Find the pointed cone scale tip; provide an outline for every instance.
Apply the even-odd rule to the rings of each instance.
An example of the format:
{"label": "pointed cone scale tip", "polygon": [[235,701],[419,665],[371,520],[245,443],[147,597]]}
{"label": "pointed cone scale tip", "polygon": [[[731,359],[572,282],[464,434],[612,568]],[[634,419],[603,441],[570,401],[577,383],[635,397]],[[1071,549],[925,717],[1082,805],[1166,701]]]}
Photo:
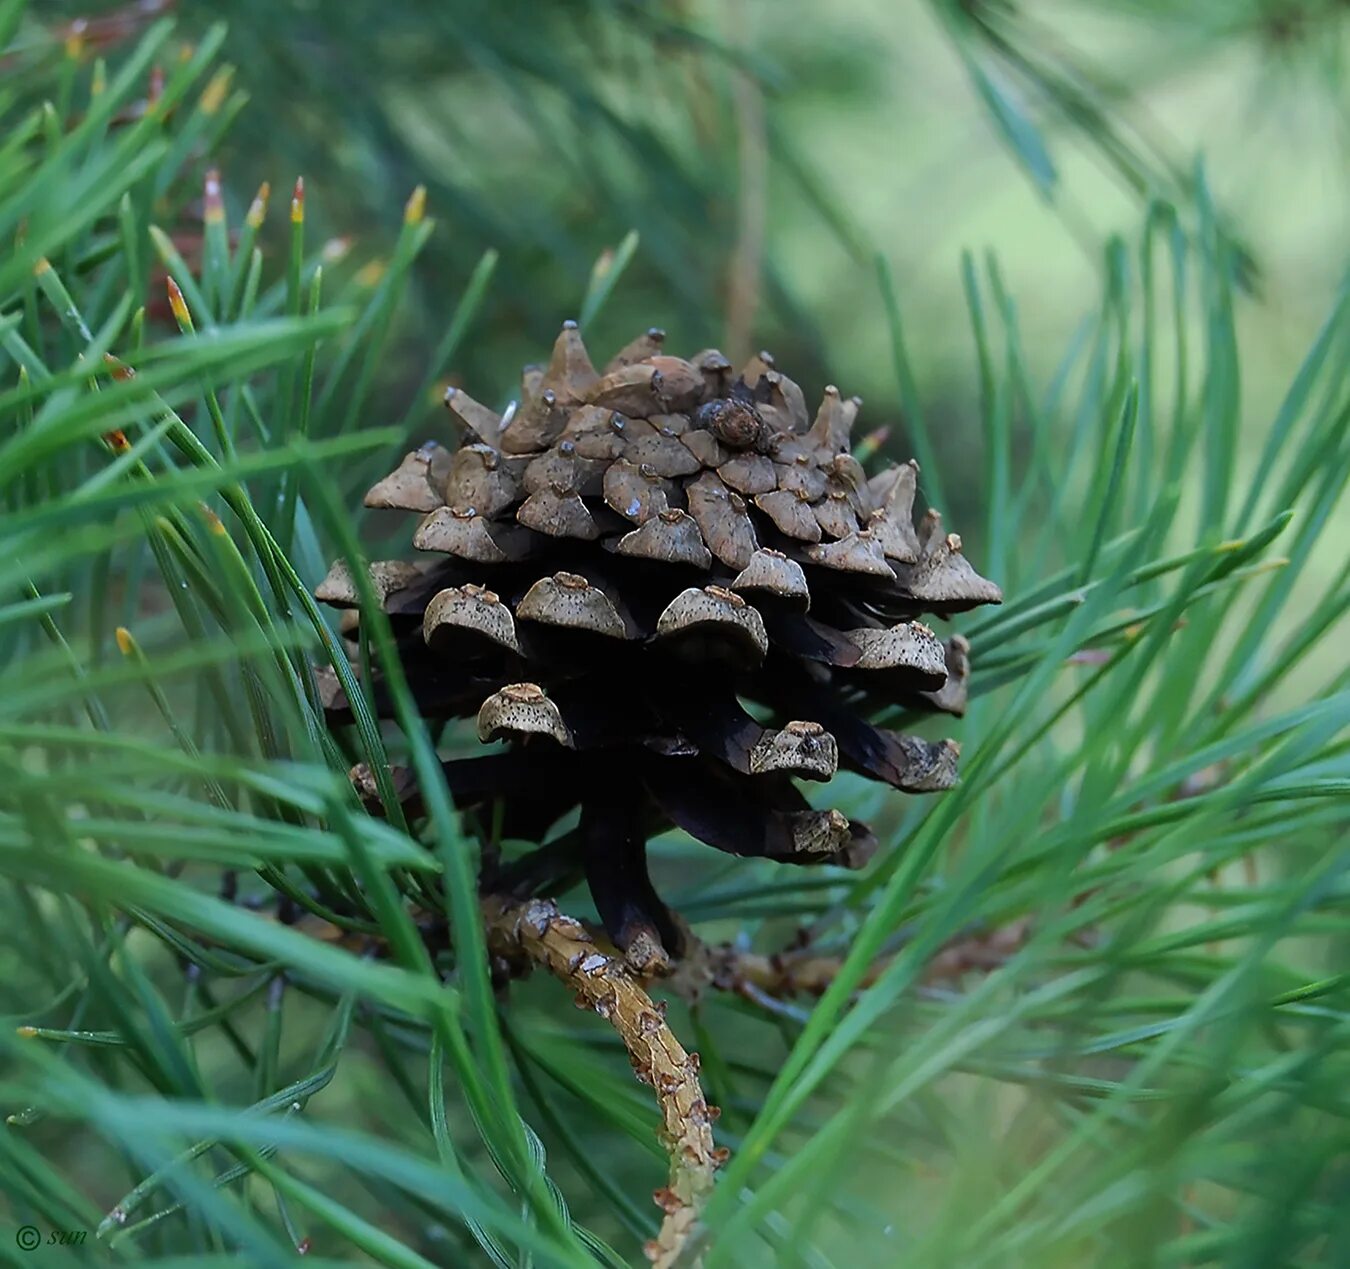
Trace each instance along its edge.
{"label": "pointed cone scale tip", "polygon": [[[368,567],[367,576],[377,600],[383,605],[390,595],[410,584],[418,578],[418,571],[413,565],[400,561],[373,561]],[[339,606],[356,606],[360,601],[360,596],[346,560],[337,560],[314,592],[315,598],[323,602]]]}
{"label": "pointed cone scale tip", "polygon": [[520,649],[512,613],[495,593],[480,586],[469,584],[462,587],[448,588],[437,593],[427,605],[423,618],[423,639],[430,648],[450,651],[461,644],[465,637],[493,643],[517,653]]}
{"label": "pointed cone scale tip", "polygon": [[969,642],[962,635],[954,635],[944,644],[945,653],[946,679],[939,689],[921,694],[933,708],[959,717],[964,714],[968,705],[970,670]]}
{"label": "pointed cone scale tip", "polygon": [[593,540],[599,536],[599,528],[586,505],[576,492],[547,488],[529,496],[517,509],[516,517],[519,524],[552,537]]}
{"label": "pointed cone scale tip", "polygon": [[477,714],[477,734],[482,743],[510,736],[542,735],[550,737],[563,747],[574,748],[573,738],[557,706],[536,683],[518,683],[505,686],[484,701]]}
{"label": "pointed cone scale tip", "polygon": [[305,193],[303,176],[298,176],[294,186],[291,203],[291,219],[294,224],[301,224],[304,220],[304,207]]}
{"label": "pointed cone scale tip", "polygon": [[865,628],[846,631],[847,637],[859,647],[862,653],[854,668],[862,670],[906,669],[936,681],[935,686],[940,686],[947,674],[945,651],[941,643],[929,628],[918,622],[899,623],[888,629]]}
{"label": "pointed cone scale tip", "polygon": [[856,517],[846,501],[845,495],[836,491],[831,491],[828,497],[815,505],[812,510],[823,532],[830,537],[837,539],[845,537],[856,530],[858,526]]}
{"label": "pointed cone scale tip", "polygon": [[605,502],[612,510],[638,525],[644,524],[654,516],[668,509],[666,485],[650,468],[646,469],[625,459],[618,459],[610,464],[604,474],[602,490]]}
{"label": "pointed cone scale tip", "polygon": [[894,581],[896,574],[886,561],[882,544],[870,531],[861,530],[836,541],[811,547],[807,553],[811,561],[823,567],[846,572],[879,577]]}
{"label": "pointed cone scale tip", "polygon": [[[444,500],[450,507],[463,511],[471,511],[490,518],[498,516],[514,504],[520,495],[519,484],[496,450],[488,444],[465,444],[451,457],[448,474],[444,477]],[[433,476],[428,482],[434,493],[436,484]]]}
{"label": "pointed cone scale tip", "polygon": [[489,444],[496,444],[507,420],[471,397],[461,388],[452,385],[447,387],[444,398],[445,405],[456,418],[477,438]]}
{"label": "pointed cone scale tip", "polygon": [[619,540],[616,549],[619,554],[668,563],[687,564],[705,570],[711,566],[712,555],[704,543],[696,522],[684,510],[670,509],[658,513]]}
{"label": "pointed cone scale tip", "polygon": [[569,319],[563,323],[554,344],[549,363],[540,382],[541,396],[545,398],[552,392],[552,403],[570,406],[579,403],[600,379],[592,363],[576,321]]}
{"label": "pointed cone scale tip", "polygon": [[332,565],[327,575],[314,590],[314,596],[322,602],[338,604],[355,604],[357,596],[350,574],[349,567],[345,561],[339,560]]}
{"label": "pointed cone scale tip", "polygon": [[835,774],[838,764],[838,748],[834,737],[819,724],[811,721],[790,721],[779,731],[766,731],[749,754],[749,772],[753,775],[782,771],[817,780],[828,780]]}
{"label": "pointed cone scale tip", "polygon": [[736,593],[717,586],[690,588],[682,592],[667,606],[658,619],[656,634],[658,639],[680,636],[706,635],[716,638],[723,637],[740,645],[761,660],[768,652],[768,638],[760,612]]}
{"label": "pointed cone scale tip", "polygon": [[403,510],[428,513],[443,505],[445,501],[433,485],[433,474],[438,463],[443,459],[444,451],[433,445],[406,454],[395,471],[386,476],[369,489],[364,498],[364,505],[369,508]]}
{"label": "pointed cone scale tip", "polygon": [[910,735],[892,734],[892,739],[904,757],[904,765],[898,785],[904,791],[917,793],[941,791],[953,787],[958,779],[957,765],[960,754],[960,744],[954,740],[947,739],[934,743]]}
{"label": "pointed cone scale tip", "polygon": [[809,608],[810,596],[806,575],[801,565],[775,550],[762,548],[754,552],[746,566],[731,583],[731,588],[736,591],[763,592],[804,609]]}
{"label": "pointed cone scale tip", "polygon": [[808,855],[826,855],[835,854],[850,843],[850,821],[837,809],[822,811],[806,811],[794,813],[789,817],[793,852]]}
{"label": "pointed cone scale tip", "polygon": [[855,398],[847,402],[843,400],[836,385],[828,385],[825,390],[814,420],[805,438],[807,444],[819,451],[826,459],[848,449],[851,429],[858,413],[859,399]]}
{"label": "pointed cone scale tip", "polygon": [[608,375],[626,366],[641,362],[661,352],[666,333],[658,327],[651,327],[624,346],[605,364],[603,374]]}
{"label": "pointed cone scale tip", "polygon": [[774,369],[765,374],[764,379],[768,389],[768,404],[780,417],[783,424],[794,434],[807,433],[811,422],[802,388],[791,379]]}
{"label": "pointed cone scale tip", "polygon": [[563,572],[536,581],[518,603],[516,611],[517,618],[568,629],[585,631],[623,640],[627,635],[624,621],[609,596],[580,575]]}
{"label": "pointed cone scale tip", "polygon": [[[538,396],[525,402],[517,409],[500,420],[499,441],[503,452],[514,455],[536,454],[548,448],[562,433],[568,420],[567,410],[559,404],[557,395],[551,387],[545,387]],[[457,404],[454,409],[464,418],[464,410]],[[463,400],[465,395],[461,392],[458,399]],[[485,433],[476,428],[480,436]]]}
{"label": "pointed cone scale tip", "polygon": [[963,554],[961,539],[957,534],[943,534],[941,515],[931,508],[925,515],[919,527],[920,554],[916,564],[902,568],[901,585],[915,598],[944,612],[961,611],[980,605],[1002,603],[1003,595],[999,586],[978,574]]}
{"label": "pointed cone scale tip", "polygon": [[482,516],[457,515],[448,508],[443,507],[431,512],[414,533],[413,544],[418,550],[439,552],[480,563],[503,563],[510,557],[489,531]]}
{"label": "pointed cone scale tip", "polygon": [[810,506],[794,492],[780,489],[754,496],[754,504],[769,517],[779,531],[789,537],[808,543],[819,543],[822,536],[821,528]]}

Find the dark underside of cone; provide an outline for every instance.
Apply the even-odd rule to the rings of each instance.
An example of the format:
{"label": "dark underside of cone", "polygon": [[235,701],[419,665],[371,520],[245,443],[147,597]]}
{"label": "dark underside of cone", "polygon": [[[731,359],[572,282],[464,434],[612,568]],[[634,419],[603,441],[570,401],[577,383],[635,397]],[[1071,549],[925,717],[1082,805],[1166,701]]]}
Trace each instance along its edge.
{"label": "dark underside of cone", "polygon": [[[367,494],[366,505],[420,513],[413,541],[427,561],[375,563],[370,578],[396,632],[409,681],[427,719],[476,718],[478,738],[506,748],[444,764],[455,803],[504,837],[549,843],[548,851],[580,862],[609,935],[635,960],[655,966],[678,949],[679,932],[648,880],[645,842],[672,824],[719,850],[795,863],[860,866],[876,844],[866,826],[807,802],[801,781],[827,781],[841,765],[907,792],[939,791],[955,781],[958,746],[890,732],[866,721],[884,706],[960,715],[970,668],[964,639],[940,639],[922,620],[1001,601],[1000,589],[974,571],[935,510],[912,522],[918,468],[911,461],[868,476],[849,450],[858,405],[830,386],[813,418],[799,389],[762,353],[738,373],[714,350],[686,360],[663,354],[660,331],[647,332],[597,372],[573,323],[567,323],[546,368],[526,368],[519,404],[503,418],[454,389],[446,403],[467,432],[457,451],[425,444]],[[350,609],[358,601],[353,581],[339,563],[315,592],[321,600]],[[319,684],[334,725],[351,719],[329,670]],[[551,839],[555,824],[579,806],[577,828]],[[400,776],[399,788],[415,813],[418,791]],[[390,704],[378,681],[371,690],[382,715]]]}

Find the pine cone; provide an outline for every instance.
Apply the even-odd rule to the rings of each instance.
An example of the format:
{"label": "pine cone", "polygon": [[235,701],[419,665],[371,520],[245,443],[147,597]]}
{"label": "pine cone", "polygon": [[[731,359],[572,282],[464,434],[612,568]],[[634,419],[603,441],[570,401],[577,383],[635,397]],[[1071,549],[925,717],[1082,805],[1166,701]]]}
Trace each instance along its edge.
{"label": "pine cone", "polygon": [[[561,817],[580,806],[579,825],[548,850],[579,853],[594,900],[611,937],[638,966],[656,968],[681,942],[677,924],[653,891],[646,864],[646,840],[672,825],[723,851],[796,863],[860,866],[876,846],[868,828],[835,810],[813,810],[796,781],[828,781],[840,764],[908,792],[940,791],[955,782],[958,746],[880,730],[865,717],[883,705],[962,714],[970,665],[960,636],[942,642],[917,616],[946,616],[1001,599],[1000,588],[976,574],[935,510],[911,523],[918,468],[912,461],[869,477],[848,449],[858,405],[829,386],[812,421],[800,389],[762,352],[737,375],[715,349],[686,360],[662,353],[662,331],[649,330],[596,372],[574,322],[565,323],[547,368],[526,368],[519,406],[502,417],[453,388],[446,403],[468,433],[454,453],[429,442],[369,491],[365,505],[421,513],[413,545],[447,558],[431,564],[376,563],[371,578],[395,629],[419,706],[429,719],[476,716],[480,742],[506,741],[506,751],[444,763],[445,778],[459,809],[499,815],[503,836],[542,842]],[[355,606],[353,582],[339,563],[315,593],[328,603]],[[332,679],[325,696],[332,722],[351,718]]]}

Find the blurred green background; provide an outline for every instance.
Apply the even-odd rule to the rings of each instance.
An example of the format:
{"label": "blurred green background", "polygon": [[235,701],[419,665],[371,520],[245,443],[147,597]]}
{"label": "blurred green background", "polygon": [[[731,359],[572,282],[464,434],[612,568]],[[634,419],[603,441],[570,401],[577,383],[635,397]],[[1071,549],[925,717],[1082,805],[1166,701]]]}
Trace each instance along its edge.
{"label": "blurred green background", "polygon": [[[1328,310],[1350,259],[1350,108],[1342,66],[1350,46],[1350,6],[1340,0],[1082,0],[1014,5],[995,0],[916,0],[813,4],[804,0],[487,2],[266,0],[95,5],[35,4],[31,16],[53,24],[89,19],[71,34],[111,49],[170,7],[188,38],[222,19],[230,25],[222,56],[237,67],[221,164],[231,223],[238,225],[260,181],[272,183],[271,259],[285,257],[285,201],[297,173],[306,177],[308,225],[334,241],[332,273],[373,283],[414,187],[424,183],[437,230],[415,264],[414,285],[361,421],[372,428],[410,417],[414,440],[450,435],[435,392],[416,403],[426,367],[484,250],[501,253],[494,284],[448,374],[479,398],[499,405],[511,396],[522,363],[544,356],[561,320],[576,314],[595,267],[637,231],[638,248],[588,337],[601,355],[653,323],[665,327],[676,352],[718,343],[734,356],[766,346],[813,397],[827,381],[865,397],[864,421],[889,429],[888,452],[911,454],[876,273],[879,255],[894,274],[940,470],[958,505],[945,507],[980,554],[979,482],[960,478],[980,464],[980,388],[961,267],[962,251],[992,252],[1016,307],[1033,381],[1047,383],[1104,290],[1112,235],[1135,247],[1149,197],[1191,208],[1201,161],[1225,232],[1244,250],[1246,292],[1238,308],[1245,435],[1236,487],[1248,479],[1275,409]],[[1008,1088],[956,1075],[946,1089],[970,1104],[968,1158],[928,1179],[947,1220],[960,1220],[963,1183],[977,1196],[997,1191],[982,1132],[1018,1140],[1030,1168],[1054,1131],[1034,1105],[1014,1124]],[[349,1056],[329,1104],[332,1114],[398,1137],[415,1120],[393,1096],[373,1045]],[[559,1002],[555,983],[514,988],[509,1019],[518,1040],[547,1049]],[[1343,565],[1350,511],[1344,499],[1298,590],[1310,596]],[[1301,702],[1300,686],[1324,679],[1337,642],[1327,639],[1269,708]],[[309,1054],[321,1015],[299,1006],[285,1033],[287,1061]],[[894,1174],[869,1167],[856,1191],[886,1209]],[[558,1150],[549,1162],[575,1203],[589,1183]],[[838,1222],[838,1264],[849,1263],[849,1225]],[[196,233],[201,209],[189,206],[174,229]],[[177,988],[178,968],[162,955],[154,969]],[[72,1174],[95,1191],[102,1182],[69,1159]],[[911,1186],[905,1204],[918,1211],[926,1198]],[[1331,972],[1318,946],[1310,972]],[[569,1102],[564,1129],[585,1119]],[[345,492],[365,483],[341,470]],[[1014,415],[1014,442],[1029,425]]]}
{"label": "blurred green background", "polygon": [[[976,383],[958,264],[961,249],[996,252],[1036,371],[1050,370],[1102,288],[1102,244],[1112,233],[1136,240],[1145,193],[1187,202],[1192,165],[1201,158],[1226,225],[1251,256],[1253,298],[1239,310],[1247,407],[1255,423],[1268,415],[1327,308],[1350,248],[1350,102],[1341,70],[1350,45],[1350,7],[1340,0],[1038,0],[862,0],[822,5],[801,0],[560,0],[399,0],[330,4],[314,0],[147,1],[141,12],[173,10],[187,33],[228,21],[227,56],[251,98],[227,138],[223,173],[236,221],[264,178],[278,197],[303,172],[313,221],[333,237],[351,238],[354,269],[387,247],[410,189],[423,182],[440,229],[417,265],[420,317],[406,323],[396,349],[411,387],[482,250],[501,251],[499,277],[459,375],[483,399],[508,395],[521,363],[539,358],[563,317],[575,314],[594,260],[637,229],[642,244],[593,336],[602,348],[654,323],[666,327],[676,349],[723,343],[733,355],[768,345],[812,389],[829,380],[864,397],[872,426],[897,423],[898,402],[872,257],[882,252],[895,271],[921,381],[944,424],[938,442],[958,454],[968,445]],[[139,6],[79,2],[46,7],[69,15],[135,15]],[[370,423],[401,416],[401,400]]]}

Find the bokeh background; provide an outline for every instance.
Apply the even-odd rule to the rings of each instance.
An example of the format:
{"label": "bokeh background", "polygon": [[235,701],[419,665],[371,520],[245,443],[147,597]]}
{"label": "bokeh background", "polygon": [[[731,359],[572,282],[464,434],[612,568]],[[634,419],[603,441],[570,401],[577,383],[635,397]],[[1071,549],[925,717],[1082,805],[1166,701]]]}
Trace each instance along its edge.
{"label": "bokeh background", "polygon": [[[331,241],[330,270],[373,285],[415,185],[425,185],[438,228],[422,255],[363,421],[376,427],[408,418],[455,305],[486,250],[500,253],[495,281],[447,375],[497,406],[510,398],[522,363],[539,357],[585,295],[596,265],[633,252],[588,339],[601,356],[653,323],[665,327],[675,352],[717,343],[735,357],[765,346],[813,396],[828,381],[865,398],[865,416],[897,458],[911,454],[877,274],[883,260],[894,277],[940,470],[956,473],[977,464],[980,390],[962,271],[963,252],[993,260],[1017,308],[1025,353],[1037,382],[1047,382],[1101,297],[1114,235],[1135,247],[1150,198],[1192,208],[1201,165],[1224,231],[1243,250],[1245,294],[1236,314],[1242,351],[1243,426],[1254,441],[1238,457],[1245,482],[1273,413],[1330,306],[1350,257],[1350,5],[1341,0],[864,0],[825,4],[799,0],[382,0],[184,0],[101,5],[84,0],[34,6],[44,21],[90,20],[84,33],[129,32],[170,8],[189,38],[226,21],[223,56],[237,67],[221,166],[234,225],[261,181],[272,183],[274,257],[284,255],[284,199],[296,174],[305,176],[308,223]],[[347,1062],[328,1107],[374,1132],[409,1122],[370,1049]],[[1309,594],[1343,565],[1350,507],[1341,504],[1339,526],[1298,585]],[[893,1178],[880,1170],[859,1179],[860,1192],[883,1205]],[[569,1193],[585,1192],[586,1178],[557,1157],[552,1162]],[[288,1024],[287,1049],[309,1043],[302,1011]],[[417,424],[444,441],[450,428],[428,407]],[[1290,703],[1325,664],[1282,683]],[[944,506],[954,522],[979,525],[975,507]],[[989,1094],[988,1121],[1007,1116],[1007,1104]],[[522,1011],[552,985],[522,988]],[[839,1227],[839,1263],[849,1263],[847,1225]],[[567,1060],[584,1082],[585,1054]]]}
{"label": "bokeh background", "polygon": [[[1148,195],[1188,203],[1201,162],[1226,227],[1250,255],[1250,300],[1239,309],[1247,407],[1255,425],[1266,420],[1327,308],[1350,248],[1350,103],[1343,71],[1350,44],[1350,7],[1341,0],[859,0],[821,5],[804,0],[400,0],[331,4],[315,0],[145,0],[139,5],[74,2],[37,6],[68,17],[173,11],[187,33],[229,23],[225,50],[249,96],[228,135],[224,173],[236,220],[262,179],[281,195],[297,173],[307,176],[309,217],[334,238],[350,241],[353,270],[387,250],[410,189],[424,183],[441,228],[417,264],[418,307],[396,345],[410,391],[483,250],[501,252],[498,279],[458,374],[483,398],[508,396],[520,365],[541,355],[563,317],[575,314],[595,260],[637,230],[641,244],[593,335],[602,348],[656,322],[677,348],[769,346],[812,389],[829,380],[864,397],[872,424],[902,424],[873,256],[890,261],[909,323],[916,370],[942,424],[936,444],[958,454],[969,442],[976,382],[959,254],[993,252],[1018,308],[1027,354],[1036,370],[1052,369],[1103,286],[1103,246],[1113,233],[1135,243]],[[401,416],[405,401],[390,401],[371,423]]]}

